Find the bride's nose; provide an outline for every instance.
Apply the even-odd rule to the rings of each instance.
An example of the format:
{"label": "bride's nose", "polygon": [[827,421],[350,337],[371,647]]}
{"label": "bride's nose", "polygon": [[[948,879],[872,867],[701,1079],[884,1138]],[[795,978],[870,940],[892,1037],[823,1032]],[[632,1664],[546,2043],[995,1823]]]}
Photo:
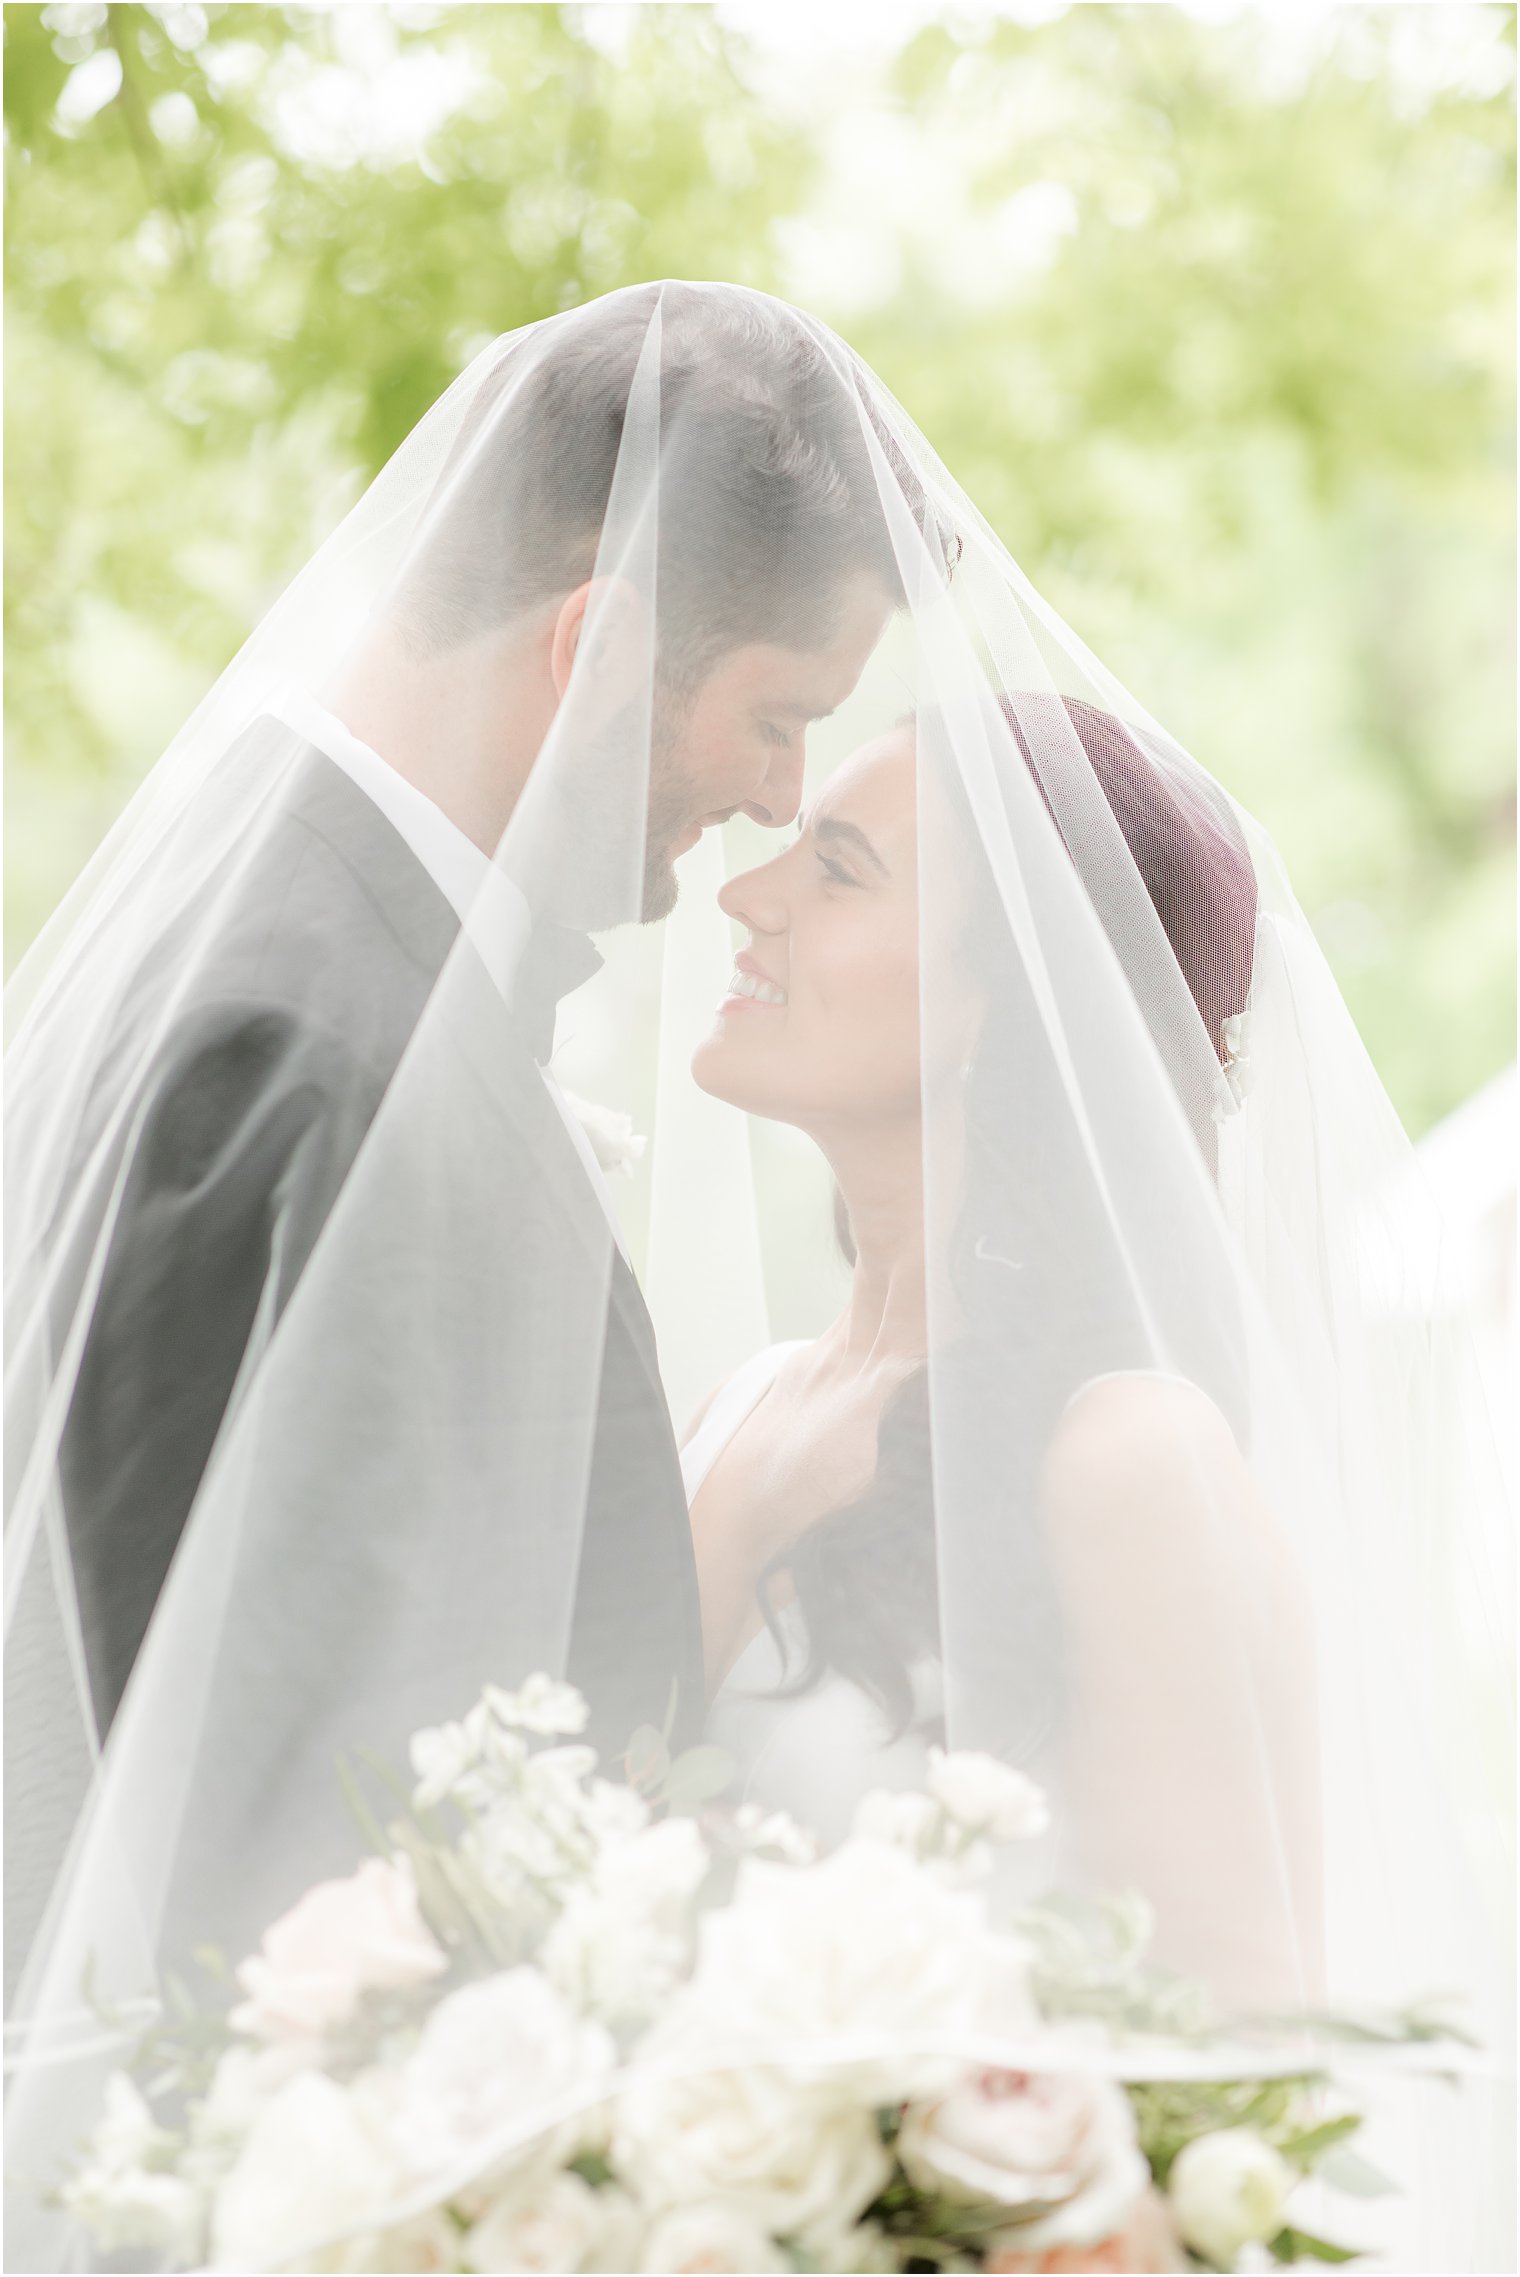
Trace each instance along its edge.
{"label": "bride's nose", "polygon": [[773,934],[784,930],[786,921],[784,896],[779,871],[782,862],[780,857],[726,881],[717,897],[719,906],[726,915],[749,928],[755,934]]}

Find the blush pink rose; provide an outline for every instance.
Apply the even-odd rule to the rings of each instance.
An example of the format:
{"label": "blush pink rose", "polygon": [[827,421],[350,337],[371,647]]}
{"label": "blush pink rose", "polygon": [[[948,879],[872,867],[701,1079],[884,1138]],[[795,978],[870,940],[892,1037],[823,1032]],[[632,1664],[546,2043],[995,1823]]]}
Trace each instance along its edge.
{"label": "blush pink rose", "polygon": [[895,2146],[905,2173],[915,2185],[959,2201],[1001,2204],[1009,2209],[1010,2229],[991,2244],[1035,2256],[1056,2249],[1087,2249],[1121,2232],[1150,2183],[1149,2166],[1139,2148],[1132,2105],[1120,2086],[1102,2078],[989,2069],[967,2073],[939,2100],[908,2108]]}
{"label": "blush pink rose", "polygon": [[1186,2271],[1188,2260],[1164,2199],[1153,2188],[1146,2191],[1120,2230],[1091,2246],[1054,2245],[1041,2252],[1022,2252],[1006,2244],[988,2253],[984,2266],[989,2272],[1139,2273],[1139,2277],[1153,2277],[1153,2273]]}
{"label": "blush pink rose", "polygon": [[422,1919],[413,1874],[407,1862],[370,1859],[350,1878],[317,1884],[264,1934],[260,1951],[243,1962],[235,1974],[247,1997],[229,2016],[233,2029],[270,2041],[315,2039],[346,2020],[369,1989],[401,1989],[428,1981],[446,1971],[448,1960]]}

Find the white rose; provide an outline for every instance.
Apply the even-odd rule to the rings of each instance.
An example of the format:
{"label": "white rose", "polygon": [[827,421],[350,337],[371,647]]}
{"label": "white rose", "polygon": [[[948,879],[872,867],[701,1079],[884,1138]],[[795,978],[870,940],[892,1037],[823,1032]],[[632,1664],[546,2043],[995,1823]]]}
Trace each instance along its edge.
{"label": "white rose", "polygon": [[589,1707],[583,1696],[572,1686],[540,1672],[530,1676],[515,1694],[493,1685],[485,1686],[483,1699],[499,1722],[543,1737],[574,1736],[583,1731],[589,1718]]}
{"label": "white rose", "polygon": [[1027,1948],[989,1928],[983,1896],[954,1886],[895,1846],[852,1839],[814,1867],[796,1868],[747,1857],[740,1865],[733,1902],[700,1922],[697,1964],[690,1984],[671,2006],[670,2030],[679,2039],[721,2036],[805,2069],[814,2048],[828,2064],[827,2042],[870,2035],[901,2043],[901,2050],[879,2060],[852,2061],[818,2082],[825,2099],[841,2092],[884,2103],[932,2091],[962,2068],[946,2056],[921,2053],[924,2041],[1025,2029],[1037,2018],[1029,1991]]}
{"label": "white rose", "polygon": [[1132,2107],[1122,2090],[1109,2081],[1078,2075],[1033,2075],[1014,2071],[988,2070],[968,2074],[940,2101],[909,2109],[898,2136],[898,2157],[914,2185],[962,2201],[1041,2209],[1009,2236],[1025,2251],[1093,2245],[1118,2230],[1150,2182],[1148,2163],[1139,2149]]}
{"label": "white rose", "polygon": [[684,1973],[689,1955],[691,1899],[707,1875],[710,1856],[693,1821],[679,1817],[648,1826],[626,1839],[606,1843],[598,1852],[589,1883],[571,1892],[541,1951],[540,1962],[546,1973],[576,2006],[613,2024],[647,2018]]}
{"label": "white rose", "polygon": [[1286,2201],[1296,2177],[1281,2156],[1253,2129],[1230,2128],[1195,2137],[1178,2155],[1168,2175],[1168,2191],[1176,2224],[1185,2242],[1206,2259],[1229,2268],[1245,2244],[1268,2239],[1284,2226]]}
{"label": "white rose", "polygon": [[792,2263],[763,2229],[740,2210],[721,2202],[682,2207],[658,2218],[647,2233],[638,2267],[641,2272],[760,2273],[790,2270]]}
{"label": "white rose", "polygon": [[892,2171],[871,2109],[842,2103],[825,2110],[776,2069],[750,2066],[736,2070],[650,2076],[631,2085],[617,2103],[612,2132],[612,2161],[646,2207],[659,2210],[714,2198],[770,2236],[794,2236],[810,2248],[838,2236],[884,2187]]}
{"label": "white rose", "polygon": [[473,2225],[464,2244],[465,2268],[482,2273],[578,2271],[604,2231],[604,2217],[597,2192],[575,2173],[531,2174],[503,2193]]}
{"label": "white rose", "polygon": [[256,2114],[238,2159],[214,2199],[211,2229],[212,2264],[218,2269],[253,2270],[274,2268],[344,2226],[381,2227],[384,2207],[395,2191],[392,2161],[364,2124],[348,2092],[324,2074],[307,2070],[290,2079]]}
{"label": "white rose", "polygon": [[686,1956],[686,1940],[665,1930],[653,1917],[623,1908],[595,1891],[571,1893],[539,1952],[539,1961],[547,1977],[576,2008],[613,2026],[635,2024],[648,2018],[681,1977]]}
{"label": "white rose", "polygon": [[539,1750],[527,1756],[523,1770],[523,1795],[545,1813],[561,1813],[567,1826],[577,1829],[585,1823],[588,1795],[586,1783],[597,1762],[595,1749],[584,1745],[563,1745]]}
{"label": "white rose", "polygon": [[172,2259],[191,2259],[196,2255],[201,2206],[197,2190],[163,2166],[174,2139],[159,2126],[144,2098],[126,2074],[117,2072],[106,2080],[103,2115],[90,2140],[85,2160],[62,2188],[62,2201],[70,2213],[89,2228],[100,2247],[111,2253],[136,2247],[159,2247]]}
{"label": "white rose", "polygon": [[945,1752],[936,1748],[930,1750],[929,1791],[951,1817],[966,1830],[981,1833],[996,1842],[1036,1838],[1049,1827],[1049,1808],[1043,1791],[1025,1775],[989,1755],[972,1751]]}
{"label": "white rose", "polygon": [[364,2277],[429,2277],[455,2271],[459,2266],[459,2232],[442,2209],[435,2209],[386,2230],[351,2236],[318,2255],[310,2266],[324,2277],[349,2277],[349,2273],[364,2273]]}
{"label": "white rose", "polygon": [[936,1841],[943,1823],[941,1808],[933,1798],[918,1791],[877,1789],[864,1795],[855,1810],[852,1831],[857,1839],[895,1844],[916,1855],[925,1855]]}
{"label": "white rose", "polygon": [[642,1910],[662,1911],[672,1908],[681,1913],[708,1873],[710,1861],[707,1846],[694,1820],[676,1816],[648,1826],[628,1838],[607,1844],[600,1852],[594,1870],[594,1885],[605,1893]]}
{"label": "white rose", "polygon": [[597,1845],[626,1840],[643,1831],[650,1821],[650,1808],[638,1793],[629,1785],[597,1778],[587,1783],[582,1821]]}
{"label": "white rose", "polygon": [[793,1864],[808,1864],[817,1856],[818,1838],[783,1811],[767,1809],[752,1802],[741,1805],[734,1815],[734,1828],[744,1847],[751,1850],[773,1850],[779,1857]]}
{"label": "white rose", "polygon": [[232,2028],[268,2040],[313,2038],[348,2019],[366,1989],[410,1987],[445,1972],[448,1960],[421,1918],[412,1871],[404,1860],[370,1859],[351,1877],[317,1885],[265,1933],[259,1953],[245,1960],[235,1972],[248,1998],[230,2012]]}
{"label": "white rose", "polygon": [[189,2105],[187,2147],[180,2170],[197,2185],[209,2188],[218,2184],[233,2164],[254,2121],[271,2097],[303,2066],[304,2049],[300,2044],[288,2041],[259,2046],[233,2044],[219,2057],[206,2094]]}
{"label": "white rose", "polygon": [[418,1782],[412,1799],[417,1809],[428,1809],[446,1797],[471,1787],[470,1776],[485,1754],[491,1717],[483,1703],[478,1703],[463,1720],[417,1731],[409,1741],[409,1758]]}
{"label": "white rose", "polygon": [[552,1887],[562,1882],[572,1870],[559,1836],[513,1798],[493,1804],[468,1829],[461,1841],[461,1853],[482,1879],[489,1893],[504,1907],[514,1907],[525,1894],[529,1882]]}
{"label": "white rose", "polygon": [[523,1966],[465,1986],[442,2000],[426,2021],[414,2050],[399,2069],[389,2124],[411,2167],[421,2175],[442,2174],[509,2155],[513,2164],[550,2157],[575,2125],[570,2117],[553,2118],[554,2104],[592,2102],[591,2086],[611,2069],[615,2052],[606,2032],[575,2017],[538,1969]]}

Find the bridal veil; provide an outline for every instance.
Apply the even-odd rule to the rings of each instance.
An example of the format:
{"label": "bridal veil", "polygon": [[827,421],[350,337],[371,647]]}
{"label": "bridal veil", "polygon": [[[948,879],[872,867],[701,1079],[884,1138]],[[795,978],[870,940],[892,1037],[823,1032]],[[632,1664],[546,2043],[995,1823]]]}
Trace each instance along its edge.
{"label": "bridal veil", "polygon": [[[1167,1967],[1207,1988],[1225,2025],[1269,2009],[1306,2035],[1448,1998],[1484,2069],[1503,2070],[1507,1672],[1505,1535],[1481,1406],[1437,1283],[1406,1142],[1265,833],[1054,615],[877,377],[822,323],[761,295],[718,284],[638,286],[495,342],[463,372],[251,636],[151,774],[16,976],[8,1009],[7,2052],[15,2249],[66,2266],[64,2226],[36,2195],[71,2152],[111,2069],[197,1947],[244,1953],[267,1918],[359,1849],[337,1768],[367,1758],[404,1772],[409,1735],[538,1670],[575,1676],[608,1756],[645,1721],[700,1735],[702,1700],[630,1672],[673,1584],[661,1562],[598,1544],[600,1619],[571,1653],[619,1233],[647,1293],[675,1423],[763,1343],[819,1329],[840,1274],[823,1163],[695,1090],[688,1068],[731,967],[721,832],[700,840],[664,930],[636,922],[649,906],[645,837],[672,737],[713,663],[748,643],[815,655],[845,570],[880,596],[883,635],[809,749],[814,784],[846,751],[908,719],[917,755],[921,1103],[929,1343],[910,1426],[945,1741],[1022,1764],[1050,1794],[1053,1832],[1016,1892],[1141,1890]],[[289,1054],[297,1129],[239,1131],[244,1150],[328,1150],[322,1211],[273,1210],[258,1303],[228,1324],[230,1404],[187,1481],[180,1543],[164,1575],[115,1574],[142,1595],[140,1649],[105,1667],[78,1545],[91,1487],[77,1427],[125,1207],[153,1149],[184,1149],[160,1254],[196,1241],[195,1194],[220,1166],[158,1111],[182,1068],[237,1085],[197,1026],[231,929],[248,924],[280,823],[312,792],[304,710],[394,647],[427,663],[441,737],[487,756],[501,727],[494,638],[515,613],[589,577],[593,595],[571,678],[489,874],[417,978],[395,1074],[379,1087],[369,1038],[323,1028],[319,986],[338,918],[286,877],[313,1015],[260,1032],[261,1065]],[[1409,2197],[1430,2221],[1407,2266],[1482,2267],[1483,2083],[1387,2086]],[[503,1000],[540,1026],[559,1001],[558,1067],[571,1091],[627,1115],[648,1146],[618,1191],[620,1230],[565,1175],[562,1128],[498,1099],[493,1026]],[[574,1222],[568,1242],[499,1207],[505,1178]],[[780,464],[803,513],[757,508]],[[394,933],[428,922],[406,907],[377,913]],[[1284,744],[1315,727],[1285,706]]]}

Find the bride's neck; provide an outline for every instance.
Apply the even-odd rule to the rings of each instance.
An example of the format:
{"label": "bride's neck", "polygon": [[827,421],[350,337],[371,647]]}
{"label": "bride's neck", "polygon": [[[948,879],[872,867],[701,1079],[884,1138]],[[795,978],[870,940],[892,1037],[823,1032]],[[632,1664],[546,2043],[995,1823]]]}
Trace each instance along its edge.
{"label": "bride's neck", "polygon": [[849,1302],[840,1324],[846,1353],[861,1360],[918,1359],[925,1349],[924,1240],[920,1130],[916,1120],[897,1131],[874,1128],[863,1141],[836,1140],[827,1150],[848,1214],[856,1255]]}

